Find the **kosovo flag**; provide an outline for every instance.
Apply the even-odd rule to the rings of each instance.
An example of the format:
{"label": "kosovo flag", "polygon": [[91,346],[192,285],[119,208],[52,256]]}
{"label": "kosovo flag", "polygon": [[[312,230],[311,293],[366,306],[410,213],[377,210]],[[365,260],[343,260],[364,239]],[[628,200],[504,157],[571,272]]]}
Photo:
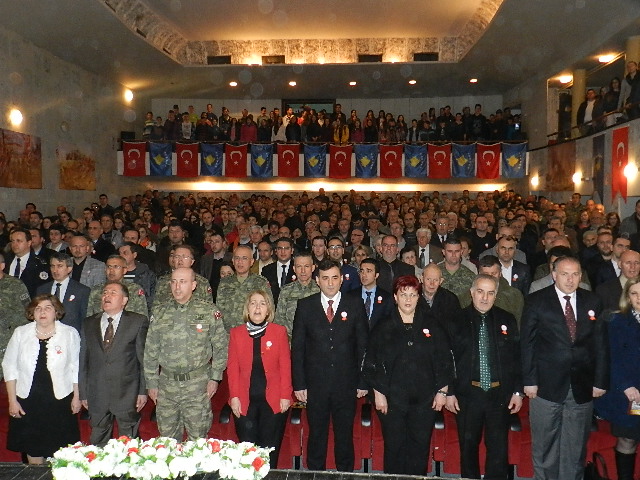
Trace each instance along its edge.
{"label": "kosovo flag", "polygon": [[200,176],[222,176],[223,155],[224,149],[224,144],[220,143],[216,144],[202,143],[200,144],[201,152],[201,163]]}
{"label": "kosovo flag", "polygon": [[150,175],[153,176],[172,176],[172,145],[169,143],[163,143],[149,142],[149,153]]}
{"label": "kosovo flag", "polygon": [[378,144],[354,144],[355,162],[355,176],[358,178],[373,178],[377,176],[377,169],[379,150]]}
{"label": "kosovo flag", "polygon": [[515,144],[502,143],[502,176],[506,178],[524,178],[526,174],[526,165],[527,143]]}
{"label": "kosovo flag", "polygon": [[326,177],[326,162],[327,148],[326,144],[314,145],[304,144],[304,176],[311,178],[319,178]]}
{"label": "kosovo flag", "polygon": [[470,178],[475,177],[475,144],[466,145],[454,144],[452,146],[452,165],[453,177],[462,178]]}
{"label": "kosovo flag", "polygon": [[404,151],[405,161],[405,167],[404,176],[411,178],[425,178],[427,174],[427,145],[411,145],[407,144]]}
{"label": "kosovo flag", "polygon": [[251,144],[251,176],[261,178],[269,178],[273,177],[273,144]]}

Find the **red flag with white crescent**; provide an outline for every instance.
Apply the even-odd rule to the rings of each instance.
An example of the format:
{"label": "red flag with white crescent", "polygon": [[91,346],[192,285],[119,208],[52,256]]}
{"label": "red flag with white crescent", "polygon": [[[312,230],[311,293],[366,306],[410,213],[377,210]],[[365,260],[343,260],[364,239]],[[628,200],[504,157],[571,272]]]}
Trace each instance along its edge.
{"label": "red flag with white crescent", "polygon": [[146,142],[123,142],[123,153],[124,165],[123,176],[146,176]]}
{"label": "red flag with white crescent", "polygon": [[329,177],[337,179],[346,179],[351,177],[352,153],[352,146],[348,145],[344,146],[330,145],[330,150]]}
{"label": "red flag with white crescent", "polygon": [[199,158],[198,156],[199,144],[195,143],[176,143],[177,171],[177,176],[182,177],[198,177],[198,170]]}
{"label": "red flag with white crescent", "polygon": [[247,176],[247,144],[241,145],[235,145],[225,144],[225,176],[230,177],[242,178]]}
{"label": "red flag with white crescent", "polygon": [[403,145],[380,145],[379,157],[380,169],[380,178],[400,178],[402,175],[403,149]]}
{"label": "red flag with white crescent", "polygon": [[451,178],[451,144],[440,145],[428,144],[428,172],[427,174],[428,178],[440,179]]}
{"label": "red flag with white crescent", "polygon": [[290,144],[285,144],[277,143],[278,167],[278,176],[288,178],[299,177],[300,151],[300,143]]}
{"label": "red flag with white crescent", "polygon": [[611,181],[612,189],[612,202],[615,198],[618,192],[626,202],[627,198],[627,179],[624,174],[624,170],[628,162],[628,140],[629,126],[613,130],[612,139],[612,177]]}
{"label": "red flag with white crescent", "polygon": [[501,158],[501,144],[486,145],[478,143],[476,146],[477,164],[477,178],[482,179],[495,179],[499,177],[499,170]]}

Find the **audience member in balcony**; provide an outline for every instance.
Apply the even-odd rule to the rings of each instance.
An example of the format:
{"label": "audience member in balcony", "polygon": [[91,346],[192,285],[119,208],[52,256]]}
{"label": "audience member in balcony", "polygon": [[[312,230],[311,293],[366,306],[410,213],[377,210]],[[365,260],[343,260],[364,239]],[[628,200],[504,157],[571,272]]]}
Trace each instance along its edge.
{"label": "audience member in balcony", "polygon": [[308,142],[317,142],[321,141],[322,137],[322,126],[318,122],[318,116],[315,114],[311,114],[310,121],[306,133]]}
{"label": "audience member in balcony", "polygon": [[423,288],[415,275],[400,276],[394,283],[393,289],[396,306],[390,317],[380,319],[371,335],[363,365],[363,374],[368,385],[373,391],[376,410],[381,421],[384,441],[384,473],[391,474],[426,475],[431,435],[435,419],[435,413],[445,406],[449,385],[453,380],[453,368],[447,335],[433,316],[427,315],[423,304],[418,302]]}
{"label": "audience member in balcony", "polygon": [[161,116],[157,116],[154,124],[150,138],[150,140],[163,140],[164,136],[164,123]]}
{"label": "audience member in balcony", "polygon": [[[290,117],[289,114],[286,118],[287,122],[285,129],[285,136],[287,142],[301,142],[301,128],[297,121],[297,119],[293,113]],[[288,113],[293,110],[289,108]]]}
{"label": "audience member in balcony", "polygon": [[155,123],[153,117],[153,112],[150,111],[146,113],[145,121],[143,127],[143,133],[142,138],[146,140],[150,139],[153,129]]}
{"label": "audience member in balcony", "polygon": [[637,74],[638,68],[637,62],[633,61],[628,61],[626,66],[627,74],[621,82],[620,92],[618,104],[618,110],[623,113],[625,113],[630,120],[638,117],[640,110],[640,106],[632,106],[632,94],[637,93],[638,87],[640,83],[640,75]]}
{"label": "audience member in balcony", "polygon": [[419,140],[419,132],[420,132],[417,119],[412,119],[411,124],[412,125],[408,128],[405,140],[408,143],[414,144],[418,142]]}
{"label": "audience member in balcony", "polygon": [[402,114],[397,116],[396,124],[397,136],[398,142],[403,142],[407,135],[408,131],[408,126],[403,115]]}
{"label": "audience member in balcony", "polygon": [[579,127],[581,135],[589,135],[600,130],[602,125],[600,118],[604,112],[602,101],[593,89],[587,89],[585,101],[580,104],[577,114],[577,123]]}
{"label": "audience member in balcony", "polygon": [[253,120],[253,115],[249,114],[246,118],[244,123],[240,126],[240,134],[239,141],[242,143],[253,143],[257,141],[258,135],[258,130],[257,126]]}
{"label": "audience member in balcony", "polygon": [[456,113],[454,121],[449,126],[449,133],[448,133],[450,140],[455,141],[463,141],[465,138],[465,133],[466,129],[462,117],[462,113]]}
{"label": "audience member in balcony", "polygon": [[357,115],[357,110],[353,109],[355,110],[351,110],[350,115],[346,122],[350,129],[352,129],[354,125],[356,120],[360,120],[359,119]]}
{"label": "audience member in balcony", "polygon": [[291,359],[287,332],[284,326],[273,323],[275,311],[271,297],[263,291],[257,290],[248,294],[244,307],[243,315],[245,324],[232,328],[230,332],[228,353],[227,374],[229,385],[229,403],[236,418],[235,422],[237,435],[241,442],[252,442],[262,447],[275,449],[270,453],[270,467],[276,468],[286,420],[292,397],[291,368]]}
{"label": "audience member in balcony", "polygon": [[364,134],[364,141],[367,143],[374,143],[378,142],[378,134],[377,129],[375,125],[375,119],[367,117],[365,121]]}
{"label": "audience member in balcony", "polygon": [[265,143],[271,142],[271,134],[272,130],[266,119],[262,119],[257,131],[257,141]]}
{"label": "audience member in balcony", "polygon": [[213,107],[211,103],[208,103],[206,106],[206,113],[207,117],[210,121],[214,119],[218,120],[218,119],[217,115],[213,112]]}
{"label": "audience member in balcony", "polygon": [[466,140],[472,141],[485,140],[487,137],[487,118],[482,113],[482,108],[481,104],[476,104],[475,107],[474,112],[468,119],[466,125]]}
{"label": "audience member in balcony", "polygon": [[341,122],[341,124],[346,125],[347,121],[346,115],[342,112],[342,108],[341,104],[338,103],[334,105],[334,110],[330,117],[331,122],[333,122],[339,119]]}
{"label": "audience member in balcony", "polygon": [[435,132],[432,128],[431,124],[427,119],[422,125],[419,132],[419,141],[422,142],[432,141],[435,140]]}
{"label": "audience member in balcony", "polygon": [[283,119],[279,117],[274,116],[272,131],[272,141],[277,142],[286,142],[285,128],[283,124]]}
{"label": "audience member in balcony", "polygon": [[164,139],[170,141],[174,141],[178,140],[181,136],[181,122],[176,120],[176,114],[173,110],[169,110],[167,119],[164,124]]}
{"label": "audience member in balcony", "polygon": [[617,439],[615,454],[617,478],[621,480],[633,480],[637,446],[640,439],[640,417],[629,414],[630,404],[640,402],[640,370],[636,367],[640,361],[640,346],[637,339],[640,338],[640,279],[632,278],[627,281],[620,304],[621,311],[613,315],[608,327],[611,362],[611,383],[609,391],[602,397],[595,401],[595,407],[599,415],[611,422],[611,432]]}
{"label": "audience member in balcony", "polygon": [[182,114],[182,121],[180,125],[181,140],[192,140],[194,127],[190,120],[188,111]]}
{"label": "audience member in balcony", "polygon": [[[614,77],[610,82],[605,94],[602,96],[603,108],[604,113],[607,114],[617,111],[620,95],[621,82],[618,77]],[[605,122],[607,127],[615,124],[619,115],[620,114],[611,114],[606,117]]]}
{"label": "audience member in balcony", "polygon": [[338,117],[336,121],[334,121],[333,134],[333,143],[340,144],[348,143],[349,139],[349,127],[342,121],[342,117]]}
{"label": "audience member in balcony", "polygon": [[231,118],[229,114],[229,111],[227,107],[223,106],[221,110],[221,114],[218,120],[219,127],[221,128],[223,137],[222,140],[228,140],[230,132],[231,124]]}

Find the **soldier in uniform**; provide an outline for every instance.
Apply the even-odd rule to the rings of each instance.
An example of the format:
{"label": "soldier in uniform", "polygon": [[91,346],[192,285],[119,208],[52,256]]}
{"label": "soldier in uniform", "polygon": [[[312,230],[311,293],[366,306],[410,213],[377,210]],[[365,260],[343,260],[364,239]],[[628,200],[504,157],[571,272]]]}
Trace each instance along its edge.
{"label": "soldier in uniform", "polygon": [[[156,289],[153,308],[162,303],[171,302],[171,277],[173,269],[184,268],[192,268],[195,261],[195,251],[190,245],[185,244],[181,245],[172,245],[168,260],[171,271],[158,277],[156,284]],[[201,300],[213,305],[212,292],[208,279],[194,272],[195,274],[197,286],[192,295],[197,299]]]}
{"label": "soldier in uniform", "polygon": [[294,281],[284,286],[280,293],[279,301],[274,320],[274,323],[282,325],[286,327],[289,339],[291,339],[294,318],[298,300],[309,296],[320,291],[319,287],[313,279],[313,274],[315,266],[311,252],[301,252],[294,259]]}
{"label": "soldier in uniform", "polygon": [[212,415],[210,400],[217,390],[227,361],[228,335],[223,326],[222,313],[216,306],[194,297],[193,293],[197,286],[195,272],[189,268],[177,268],[171,274],[171,300],[154,305],[144,353],[144,371],[149,397],[157,406],[157,420],[160,434],[182,441],[185,428],[189,440],[205,437],[211,425]]}
{"label": "soldier in uniform", "polygon": [[224,314],[223,317],[224,325],[227,332],[232,328],[244,323],[242,314],[245,301],[249,292],[256,290],[262,290],[271,296],[271,289],[269,283],[265,277],[250,273],[250,269],[254,262],[251,247],[244,245],[239,245],[234,251],[232,260],[235,270],[235,274],[221,279],[218,289],[217,296],[217,304]]}
{"label": "soldier in uniform", "polygon": [[122,282],[126,283],[129,293],[129,298],[126,309],[131,312],[137,313],[146,317],[150,316],[149,315],[145,293],[144,289],[136,283],[131,281],[123,281],[126,270],[126,260],[122,257],[118,255],[111,255],[106,262],[106,282],[102,284],[95,286],[91,289],[87,310],[87,317],[102,311],[102,300],[104,288],[107,282]]}
{"label": "soldier in uniform", "polygon": [[[29,293],[25,285],[20,279],[4,273],[5,263],[4,255],[0,254],[0,310],[2,314],[0,317],[0,355],[4,356],[6,348],[15,328],[28,323],[24,313],[26,307],[30,301]],[[0,378],[2,375],[2,369],[0,364]]]}
{"label": "soldier in uniform", "polygon": [[463,295],[468,292],[476,276],[471,270],[461,264],[462,260],[462,248],[460,240],[451,236],[445,240],[443,250],[444,260],[438,264],[441,268],[442,274],[444,281],[441,286],[454,293],[460,300]]}

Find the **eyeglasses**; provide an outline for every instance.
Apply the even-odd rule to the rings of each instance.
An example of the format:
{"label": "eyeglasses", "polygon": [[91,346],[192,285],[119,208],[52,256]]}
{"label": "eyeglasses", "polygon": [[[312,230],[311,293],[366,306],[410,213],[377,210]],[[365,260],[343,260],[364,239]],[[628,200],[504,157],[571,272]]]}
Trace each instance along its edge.
{"label": "eyeglasses", "polygon": [[107,270],[108,269],[115,270],[120,270],[124,268],[123,266],[119,265],[106,265]]}
{"label": "eyeglasses", "polygon": [[286,250],[291,250],[291,247],[289,246],[277,246],[276,249],[277,250],[283,251]]}
{"label": "eyeglasses", "polygon": [[178,259],[182,259],[186,260],[189,259],[193,259],[193,257],[189,255],[182,255],[174,254],[170,254],[170,257],[173,258]]}
{"label": "eyeglasses", "polygon": [[334,250],[343,249],[343,246],[341,245],[333,245],[328,247],[329,250]]}

